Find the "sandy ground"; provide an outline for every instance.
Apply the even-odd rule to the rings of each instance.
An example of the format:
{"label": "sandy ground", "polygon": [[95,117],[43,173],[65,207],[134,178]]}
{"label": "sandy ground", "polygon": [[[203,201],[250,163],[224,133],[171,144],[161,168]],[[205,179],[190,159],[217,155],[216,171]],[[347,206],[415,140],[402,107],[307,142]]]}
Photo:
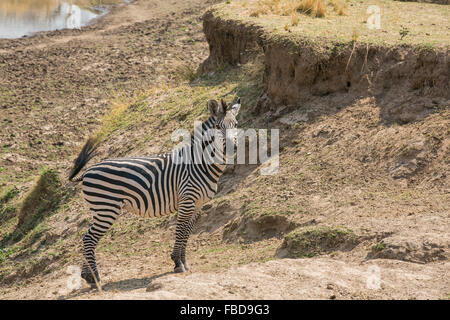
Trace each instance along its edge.
{"label": "sandy ground", "polygon": [[[270,261],[265,263],[254,263],[238,267],[233,267],[223,272],[206,273],[200,272],[181,274],[164,273],[156,276],[131,278],[124,280],[110,282],[103,286],[102,293],[86,288],[71,291],[64,288],[67,278],[59,281],[59,290],[51,291],[36,288],[34,294],[40,291],[40,299],[232,299],[379,299],[435,299],[449,287],[441,280],[446,277],[449,266],[447,262],[432,266],[412,265],[402,261],[374,260],[364,263],[350,263],[323,257],[312,259],[286,259]],[[58,284],[54,282],[54,287]]]}

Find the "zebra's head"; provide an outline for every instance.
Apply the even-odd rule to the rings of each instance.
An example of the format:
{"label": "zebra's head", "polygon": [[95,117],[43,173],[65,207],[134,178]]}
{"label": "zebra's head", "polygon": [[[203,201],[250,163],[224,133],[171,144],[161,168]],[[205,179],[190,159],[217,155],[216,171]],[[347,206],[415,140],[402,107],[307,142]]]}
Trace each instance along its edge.
{"label": "zebra's head", "polygon": [[209,100],[207,104],[208,109],[211,115],[215,121],[214,128],[220,130],[225,135],[229,129],[236,129],[238,122],[236,118],[239,112],[241,105],[240,97],[238,98],[236,103],[232,107],[228,106],[226,102],[222,98],[219,104],[216,100]]}
{"label": "zebra's head", "polygon": [[241,105],[241,100],[238,96],[237,102],[230,107],[222,98],[219,103],[214,100],[209,100],[207,104],[209,110],[211,115],[214,119],[214,129],[219,130],[219,131],[224,139],[223,141],[230,140],[236,146],[238,135],[237,127],[238,123],[236,118],[239,112]]}

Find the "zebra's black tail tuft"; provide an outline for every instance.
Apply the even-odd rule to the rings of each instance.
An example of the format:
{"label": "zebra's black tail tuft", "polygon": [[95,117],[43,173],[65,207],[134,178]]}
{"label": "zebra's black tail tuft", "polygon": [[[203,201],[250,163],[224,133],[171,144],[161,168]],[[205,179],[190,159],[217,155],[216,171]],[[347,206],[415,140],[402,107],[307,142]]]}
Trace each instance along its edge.
{"label": "zebra's black tail tuft", "polygon": [[83,179],[81,178],[80,178],[73,180],[75,176],[77,176],[81,169],[85,166],[87,162],[95,156],[95,152],[96,148],[98,145],[98,139],[93,138],[91,137],[86,142],[77,158],[74,160],[74,164],[72,169],[69,175],[69,180],[75,182],[81,181]]}

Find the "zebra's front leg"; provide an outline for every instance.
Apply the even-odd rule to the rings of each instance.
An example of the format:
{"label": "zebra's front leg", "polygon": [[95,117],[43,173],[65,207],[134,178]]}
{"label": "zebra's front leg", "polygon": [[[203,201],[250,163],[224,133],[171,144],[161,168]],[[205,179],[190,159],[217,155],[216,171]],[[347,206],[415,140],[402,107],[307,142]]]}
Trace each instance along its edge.
{"label": "zebra's front leg", "polygon": [[195,205],[194,201],[185,201],[180,204],[178,212],[177,222],[175,236],[175,242],[173,250],[171,257],[175,264],[174,271],[175,273],[179,273],[184,272],[190,268],[186,266],[185,251],[188,238],[192,230],[193,225],[195,221]]}
{"label": "zebra's front leg", "polygon": [[191,218],[188,222],[186,226],[187,232],[187,237],[186,237],[181,250],[181,260],[186,271],[190,269],[190,268],[187,263],[186,258],[186,250],[188,239],[191,234],[196,221],[199,215],[198,216],[198,211],[196,210]]}

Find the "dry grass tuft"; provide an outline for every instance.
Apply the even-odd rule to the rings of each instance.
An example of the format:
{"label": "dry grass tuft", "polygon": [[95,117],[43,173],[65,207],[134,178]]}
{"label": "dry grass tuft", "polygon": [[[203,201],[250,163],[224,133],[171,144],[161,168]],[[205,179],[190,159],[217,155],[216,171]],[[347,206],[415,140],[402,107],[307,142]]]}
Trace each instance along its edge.
{"label": "dry grass tuft", "polygon": [[346,15],[345,8],[346,10],[346,6],[343,0],[330,0],[329,4],[333,6],[334,11],[339,15]]}
{"label": "dry grass tuft", "polygon": [[181,65],[176,68],[175,73],[175,78],[182,81],[186,81],[191,82],[197,79],[198,75],[198,74],[195,68],[190,65]]}
{"label": "dry grass tuft", "polygon": [[297,10],[313,17],[324,17],[326,14],[326,5],[325,5],[323,0],[302,0],[297,8]]}
{"label": "dry grass tuft", "polygon": [[294,26],[298,26],[299,22],[299,18],[297,12],[293,12],[295,13],[292,13],[291,18],[291,25]]}
{"label": "dry grass tuft", "polygon": [[257,17],[271,13],[274,14],[284,16],[291,16],[291,24],[295,26],[298,25],[298,20],[297,13],[300,12],[311,16],[312,17],[324,17],[327,13],[327,5],[332,6],[334,11],[339,15],[346,15],[345,9],[346,7],[344,0],[259,0],[256,5],[256,7],[250,14],[251,17]]}
{"label": "dry grass tuft", "polygon": [[[326,14],[326,7],[325,0],[259,0],[256,5],[256,7],[250,14],[251,17],[258,17],[261,15],[269,14],[270,13],[283,16],[291,16],[294,23],[291,25],[297,25],[298,18],[295,18],[297,13],[300,12],[307,14],[313,17],[324,17]],[[341,0],[333,0],[337,3],[342,3]]]}
{"label": "dry grass tuft", "polygon": [[116,92],[113,92],[109,102],[110,106],[109,110],[101,117],[101,124],[100,126],[93,135],[93,138],[98,142],[102,141],[110,134],[119,128],[125,126],[128,120],[126,117],[127,112],[130,107],[136,107],[137,104],[141,103],[142,97],[148,93],[138,90],[130,94],[129,93],[125,94]]}

